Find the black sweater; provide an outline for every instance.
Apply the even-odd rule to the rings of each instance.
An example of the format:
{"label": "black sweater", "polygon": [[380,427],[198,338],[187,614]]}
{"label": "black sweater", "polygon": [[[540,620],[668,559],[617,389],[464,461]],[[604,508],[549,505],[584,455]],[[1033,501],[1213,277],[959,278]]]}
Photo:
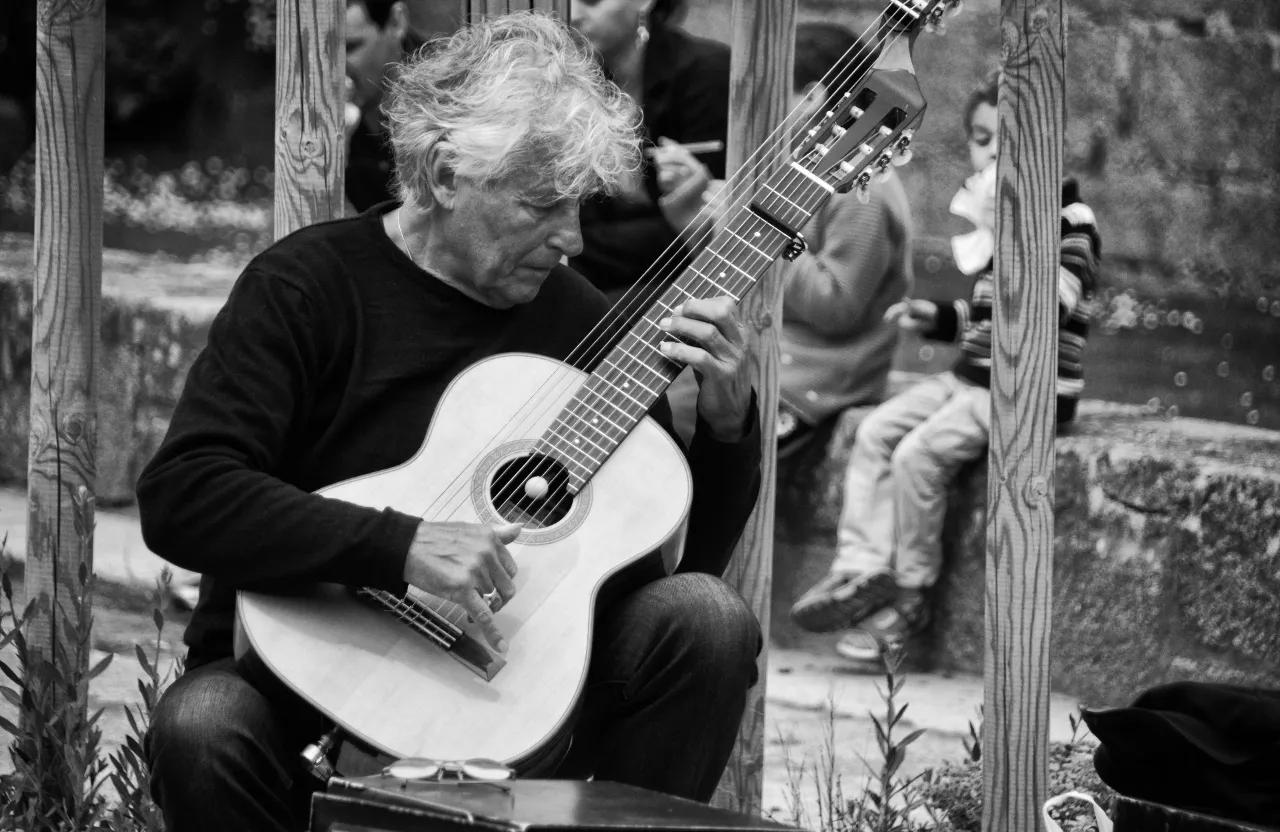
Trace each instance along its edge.
{"label": "black sweater", "polygon": [[[404,559],[420,518],[391,510],[362,507],[310,493],[324,486],[402,464],[419,450],[438,399],[450,380],[473,362],[499,352],[523,351],[564,359],[608,309],[605,298],[572,270],[557,267],[532,302],[502,311],[474,301],[417,268],[384,233],[380,216],[395,205],[387,202],[357,217],[309,226],[280,241],[248,264],[210,328],[208,344],[192,366],[163,444],[141,475],[137,489],[144,539],[151,550],[178,566],[202,573],[201,597],[185,636],[193,666],[230,653],[236,588],[270,589],[300,582],[325,581],[402,591]],[[753,407],[750,434],[735,444],[718,443],[703,424],[688,453],[695,494],[682,570],[722,573],[751,510],[760,484],[760,435]],[[661,398],[652,414],[670,430],[669,409]]]}

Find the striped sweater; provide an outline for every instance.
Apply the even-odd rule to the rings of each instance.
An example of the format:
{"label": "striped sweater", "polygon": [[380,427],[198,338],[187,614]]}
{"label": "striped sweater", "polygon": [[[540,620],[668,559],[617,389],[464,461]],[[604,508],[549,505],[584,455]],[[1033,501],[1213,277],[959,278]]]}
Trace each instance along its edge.
{"label": "striped sweater", "polygon": [[[1063,188],[1063,207],[1061,213],[1061,246],[1058,279],[1059,324],[1058,335],[1057,422],[1073,420],[1083,385],[1082,356],[1093,311],[1093,297],[1098,286],[1101,244],[1093,211],[1079,200],[1075,183],[1067,180]],[[991,264],[975,280],[970,299],[939,303],[936,325],[923,335],[937,340],[958,341],[961,352],[953,371],[958,375],[984,387],[990,387],[992,344],[993,273]]]}

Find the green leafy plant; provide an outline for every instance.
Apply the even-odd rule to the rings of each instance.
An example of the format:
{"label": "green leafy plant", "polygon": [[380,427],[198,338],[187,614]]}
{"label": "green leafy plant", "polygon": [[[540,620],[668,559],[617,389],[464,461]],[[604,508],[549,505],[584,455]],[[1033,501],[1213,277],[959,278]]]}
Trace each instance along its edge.
{"label": "green leafy plant", "polygon": [[171,574],[166,567],[162,572],[153,594],[153,620],[156,630],[153,654],[149,656],[141,645],[135,645],[136,659],[146,675],[146,679],[137,681],[142,700],[140,705],[124,707],[130,730],[119,749],[109,757],[111,771],[109,778],[120,802],[111,808],[110,829],[134,832],[164,832],[163,816],[150,797],[148,768],[142,743],[163,689],[182,672],[182,660],[176,660],[170,669],[162,674],[159,668],[165,619],[161,610],[171,593]]}
{"label": "green leafy plant", "polygon": [[[100,755],[101,731],[98,725],[102,709],[89,714],[84,706],[89,682],[110,666],[110,655],[89,669],[88,664],[92,624],[91,602],[93,579],[83,558],[92,534],[92,500],[83,489],[72,502],[82,555],[74,590],[63,595],[64,604],[50,611],[46,598],[30,600],[20,612],[15,602],[9,564],[5,562],[0,579],[9,626],[0,625],[0,650],[12,646],[18,669],[0,659],[0,672],[18,687],[0,686],[0,694],[19,711],[17,724],[0,717],[0,726],[14,737],[9,752],[15,770],[1,784],[0,828],[30,830],[76,830],[93,828],[101,820],[106,766]],[[59,626],[71,637],[64,644],[56,638],[52,656],[30,643],[26,631],[35,619],[49,614],[55,634]]]}
{"label": "green leafy plant", "polygon": [[[945,818],[946,828],[962,832],[977,832],[981,829],[983,802],[983,779],[980,749],[976,758],[970,750],[970,742],[967,738],[964,743],[968,757],[962,762],[945,764],[922,779],[922,799]],[[1069,714],[1068,719],[1073,734],[1068,742],[1051,742],[1048,749],[1049,794],[1054,795],[1069,791],[1080,791],[1092,794],[1104,808],[1114,799],[1114,793],[1098,776],[1093,765],[1094,744],[1087,741],[1088,730],[1078,714]],[[1051,814],[1067,832],[1084,832],[1095,828],[1092,810],[1076,800],[1053,809]],[[982,735],[982,720],[980,715],[978,726],[970,725],[970,736],[976,738]]]}
{"label": "green leafy plant", "polygon": [[[925,732],[919,728],[900,737],[897,733],[908,705],[898,703],[907,678],[899,672],[902,656],[900,649],[890,648],[884,652],[885,682],[876,688],[885,709],[882,714],[869,713],[875,733],[879,760],[860,759],[871,776],[861,792],[851,797],[845,793],[842,774],[837,770],[835,747],[835,702],[829,702],[823,744],[811,768],[802,761],[797,765],[788,755],[785,762],[788,784],[788,810],[795,825],[831,832],[909,832],[924,825],[931,825],[922,790],[924,774],[904,779],[899,772],[906,759],[908,747]],[[804,781],[812,775],[817,799],[817,818],[810,818],[804,806]]]}
{"label": "green leafy plant", "polygon": [[[146,677],[138,681],[142,704],[124,708],[130,728],[121,747],[109,755],[102,753],[101,708],[89,714],[84,706],[90,681],[106,670],[114,656],[110,654],[87,669],[92,633],[91,602],[95,580],[82,559],[74,592],[66,593],[59,621],[69,646],[48,658],[36,650],[27,637],[30,623],[48,607],[45,599],[32,599],[19,611],[12,579],[18,568],[5,553],[6,540],[0,542],[0,587],[4,604],[0,608],[0,695],[18,714],[14,722],[0,715],[0,727],[13,737],[8,749],[14,771],[0,778],[0,830],[76,832],[164,832],[163,819],[148,793],[148,775],[142,742],[162,690],[182,669],[179,661],[163,674],[159,669],[165,620],[161,609],[169,596],[170,575],[166,569],[153,592],[154,651],[150,654],[139,644],[134,650]],[[92,497],[83,489],[72,502],[83,552],[88,552],[92,534]]]}

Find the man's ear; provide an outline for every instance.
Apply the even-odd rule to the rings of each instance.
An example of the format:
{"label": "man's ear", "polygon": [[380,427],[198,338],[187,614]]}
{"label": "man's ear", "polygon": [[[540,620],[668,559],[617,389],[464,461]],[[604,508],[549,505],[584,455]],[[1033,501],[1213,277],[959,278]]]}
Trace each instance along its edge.
{"label": "man's ear", "polygon": [[458,184],[455,170],[448,158],[449,144],[437,140],[427,152],[427,162],[431,183],[430,189],[433,203],[444,208],[452,209],[456,197]]}

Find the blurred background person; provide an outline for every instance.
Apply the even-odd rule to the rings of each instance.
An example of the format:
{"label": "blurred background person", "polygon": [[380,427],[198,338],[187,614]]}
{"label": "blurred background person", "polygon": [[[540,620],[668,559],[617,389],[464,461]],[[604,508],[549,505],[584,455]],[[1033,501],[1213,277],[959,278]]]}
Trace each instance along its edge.
{"label": "blurred background person", "polygon": [[[913,219],[902,182],[891,167],[887,179],[871,182],[868,202],[862,203],[854,193],[834,194],[802,229],[808,249],[783,267],[783,314],[780,338],[778,455],[790,455],[848,407],[880,403],[886,395],[888,377],[898,340],[898,327],[882,318],[890,306],[911,292]],[[793,122],[805,127],[856,83],[874,62],[874,53],[847,28],[827,21],[797,24],[791,109]]]}
{"label": "blurred background person", "polygon": [[413,28],[405,0],[348,0],[345,20],[347,109],[344,125],[347,153],[345,176],[345,192],[350,208],[359,213],[378,203],[395,198],[391,185],[394,164],[381,111],[381,106],[389,75],[402,59],[419,47],[422,41]]}
{"label": "blurred background person", "polygon": [[[939,578],[942,564],[942,531],[948,487],[961,467],[985,453],[990,434],[993,271],[998,135],[998,71],[971,95],[963,116],[973,173],[952,199],[950,212],[972,223],[975,230],[952,238],[953,255],[960,272],[975,276],[969,300],[944,301],[902,299],[884,312],[884,320],[929,338],[959,343],[959,357],[951,370],[928,377],[877,407],[859,426],[846,471],[835,558],[828,574],[795,601],[790,614],[799,627],[816,632],[847,630],[835,647],[840,656],[859,662],[877,662],[886,644],[900,644],[926,626],[931,616],[929,592]],[[1076,183],[1067,179],[1062,186],[1060,266],[1056,275],[1058,306],[1057,422],[1072,421],[1083,386],[1082,357],[1098,281],[1101,244],[1092,210],[1080,200]]]}
{"label": "blurred background person", "polygon": [[[679,255],[687,255],[696,241],[696,234],[680,235],[705,206],[704,198],[714,192],[712,182],[725,177],[725,143],[727,129],[730,55],[727,45],[688,34],[676,25],[684,10],[682,0],[572,0],[571,25],[594,47],[608,76],[642,108],[646,155],[650,160],[640,180],[618,197],[590,199],[581,209],[583,251],[569,263],[616,302],[674,244]],[[683,149],[683,143],[720,141],[720,150],[696,156]],[[660,277],[671,280],[678,272],[677,263],[683,257],[672,257]]]}

